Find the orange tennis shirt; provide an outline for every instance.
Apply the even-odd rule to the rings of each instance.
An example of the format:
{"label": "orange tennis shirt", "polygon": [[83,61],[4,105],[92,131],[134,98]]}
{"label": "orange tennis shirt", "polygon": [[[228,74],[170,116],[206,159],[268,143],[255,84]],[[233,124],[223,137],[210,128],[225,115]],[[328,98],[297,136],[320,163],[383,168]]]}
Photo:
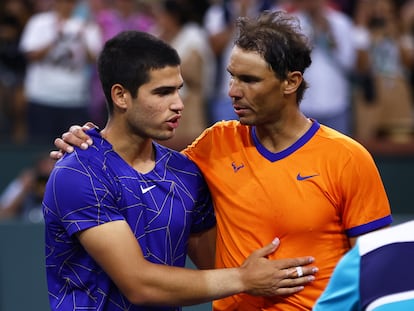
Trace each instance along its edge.
{"label": "orange tennis shirt", "polygon": [[258,297],[242,294],[218,300],[213,303],[214,310],[284,310],[311,310],[314,303],[324,289],[338,261],[349,248],[348,237],[353,237],[388,225],[392,222],[389,203],[378,171],[373,159],[366,149],[357,142],[338,132],[313,121],[312,127],[294,144],[282,152],[273,153],[264,148],[256,137],[255,128],[242,125],[237,121],[225,121],[217,123],[203,133],[184,153],[199,166],[208,184],[214,200],[218,231],[216,251],[216,268],[240,266],[251,252],[271,242],[277,236],[282,242],[270,259],[289,258],[309,255],[315,257],[315,264],[319,269],[315,281],[305,287],[303,291],[290,296]]}

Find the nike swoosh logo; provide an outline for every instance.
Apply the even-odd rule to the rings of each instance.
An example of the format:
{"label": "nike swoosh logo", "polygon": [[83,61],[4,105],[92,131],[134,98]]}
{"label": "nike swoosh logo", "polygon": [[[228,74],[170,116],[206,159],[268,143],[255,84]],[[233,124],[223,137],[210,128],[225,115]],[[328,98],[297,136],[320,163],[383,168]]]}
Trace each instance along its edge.
{"label": "nike swoosh logo", "polygon": [[148,193],[147,192],[156,187],[156,185],[148,186],[150,187],[143,188],[141,184],[140,186],[140,190],[141,188],[142,194]]}
{"label": "nike swoosh logo", "polygon": [[319,176],[319,174],[309,175],[305,176],[301,176],[299,172],[297,176],[298,177],[296,177],[298,181],[301,181],[309,179],[315,177],[315,176]]}

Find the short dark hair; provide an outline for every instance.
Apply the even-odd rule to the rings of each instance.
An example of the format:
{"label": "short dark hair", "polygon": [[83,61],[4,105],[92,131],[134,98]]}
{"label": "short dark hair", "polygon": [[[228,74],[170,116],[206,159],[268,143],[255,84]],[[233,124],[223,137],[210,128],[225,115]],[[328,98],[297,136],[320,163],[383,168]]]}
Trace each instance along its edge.
{"label": "short dark hair", "polygon": [[[299,71],[303,74],[306,68],[310,67],[311,61],[311,46],[308,39],[301,31],[299,21],[297,18],[282,11],[263,11],[256,19],[252,19],[245,17],[239,17],[236,22],[238,30],[238,34],[235,40],[235,45],[244,50],[257,52],[262,56],[269,65],[278,79],[286,79],[289,72]],[[298,104],[302,100],[305,89],[308,87],[307,83],[304,79],[297,91],[297,100]]]}
{"label": "short dark hair", "polygon": [[165,42],[146,32],[134,31],[125,31],[118,34],[106,42],[99,56],[97,65],[100,80],[106,99],[109,114],[113,112],[113,104],[111,96],[111,89],[113,85],[118,83],[128,90],[135,99],[139,88],[143,84],[149,81],[150,76],[149,72],[154,69],[161,69],[170,66],[180,66],[180,59],[177,51]]}

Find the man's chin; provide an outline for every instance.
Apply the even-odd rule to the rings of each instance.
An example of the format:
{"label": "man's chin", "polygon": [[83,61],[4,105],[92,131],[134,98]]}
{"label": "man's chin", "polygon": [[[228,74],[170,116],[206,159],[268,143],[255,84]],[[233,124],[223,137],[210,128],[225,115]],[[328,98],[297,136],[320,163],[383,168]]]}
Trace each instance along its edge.
{"label": "man's chin", "polygon": [[160,141],[167,141],[171,139],[175,136],[175,133],[171,133],[167,135],[159,135],[159,136],[155,138],[155,140]]}
{"label": "man's chin", "polygon": [[254,122],[248,118],[242,117],[237,118],[239,119],[239,121],[242,125],[246,125],[251,126],[249,125],[254,125]]}

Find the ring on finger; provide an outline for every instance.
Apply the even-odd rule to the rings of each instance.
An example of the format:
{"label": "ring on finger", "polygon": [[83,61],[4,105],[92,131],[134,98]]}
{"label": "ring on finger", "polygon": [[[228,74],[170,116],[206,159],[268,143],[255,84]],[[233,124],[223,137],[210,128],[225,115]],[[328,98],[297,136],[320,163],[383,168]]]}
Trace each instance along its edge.
{"label": "ring on finger", "polygon": [[296,267],[296,270],[298,277],[302,277],[303,275],[303,270],[301,266],[297,266],[299,267]]}

